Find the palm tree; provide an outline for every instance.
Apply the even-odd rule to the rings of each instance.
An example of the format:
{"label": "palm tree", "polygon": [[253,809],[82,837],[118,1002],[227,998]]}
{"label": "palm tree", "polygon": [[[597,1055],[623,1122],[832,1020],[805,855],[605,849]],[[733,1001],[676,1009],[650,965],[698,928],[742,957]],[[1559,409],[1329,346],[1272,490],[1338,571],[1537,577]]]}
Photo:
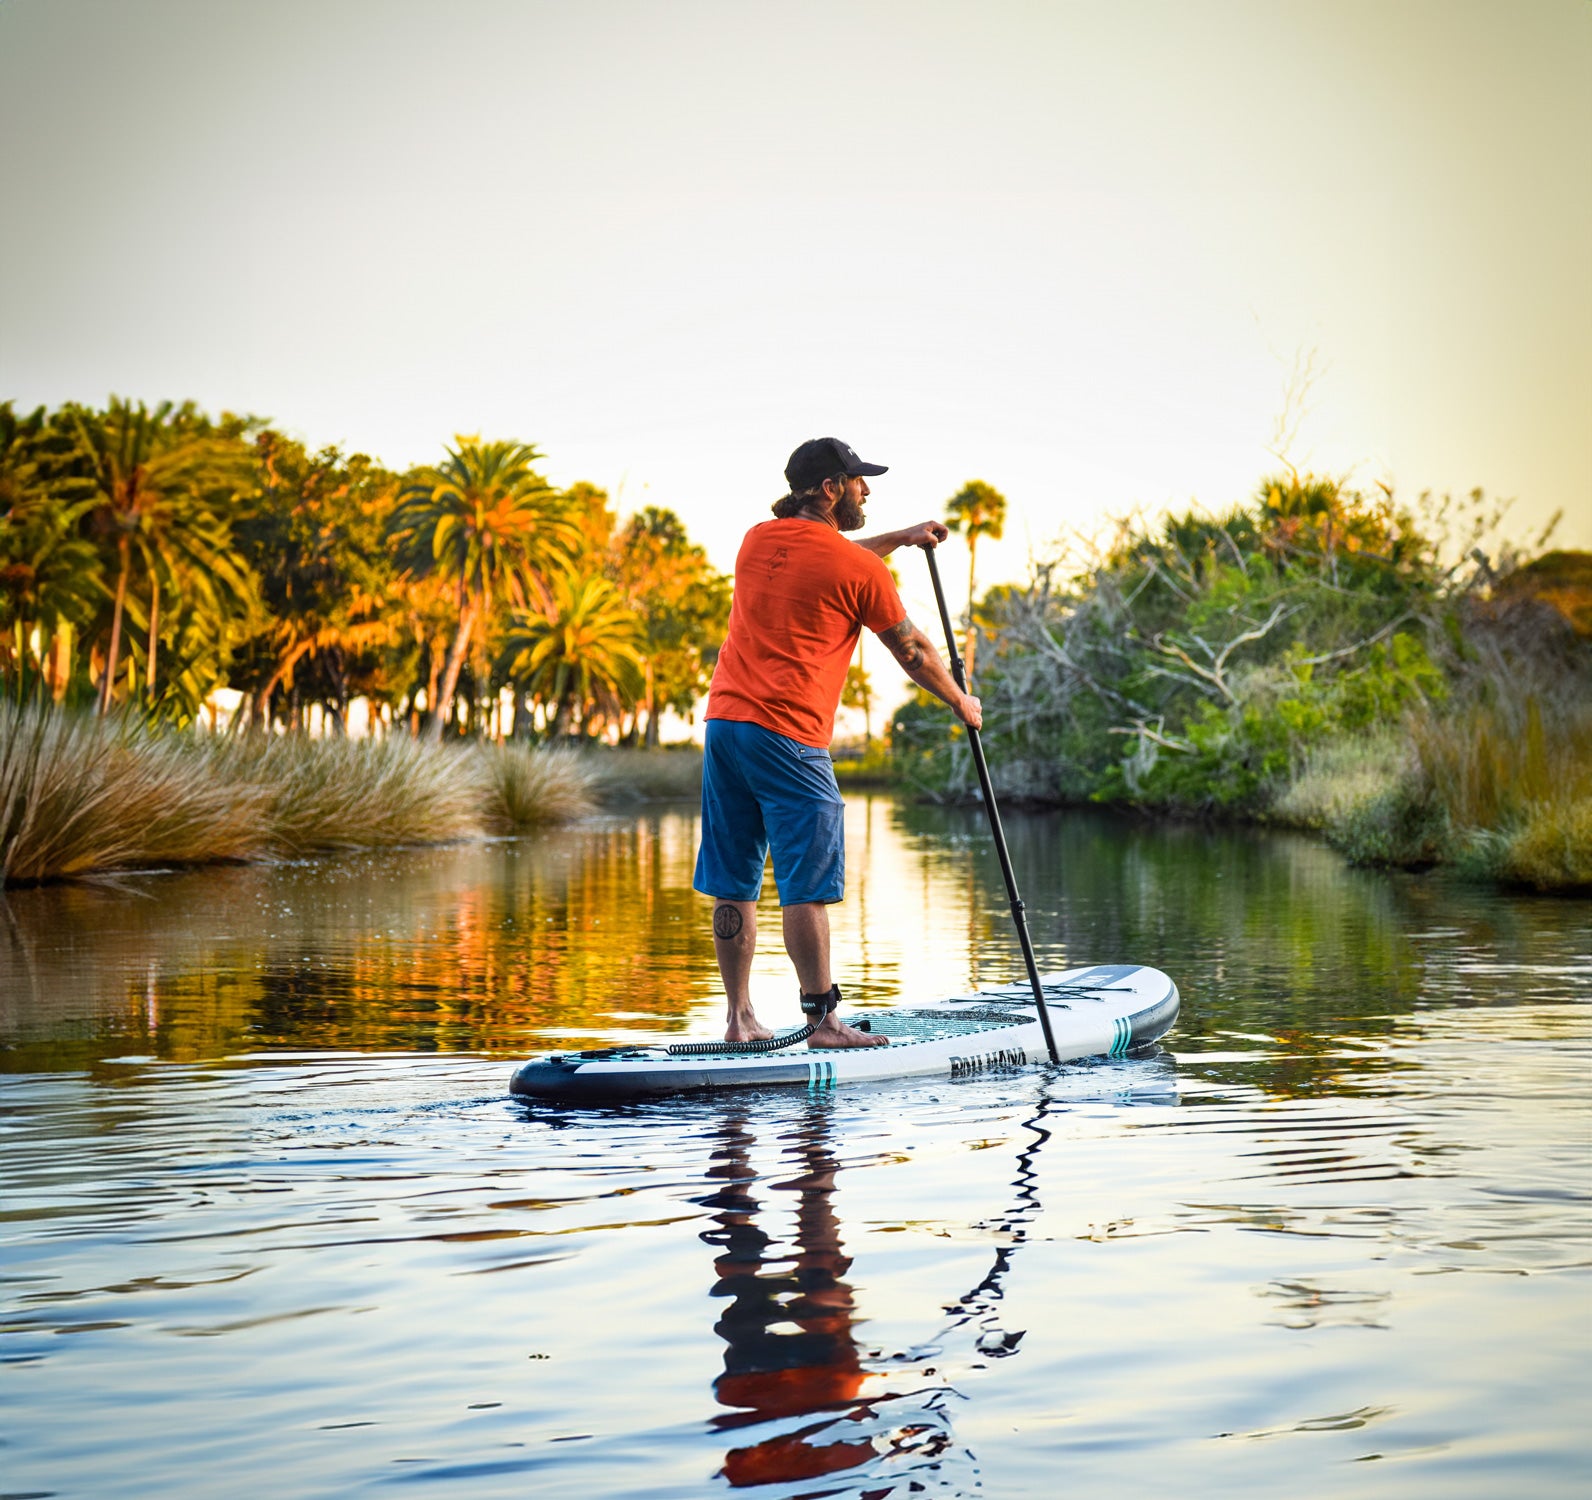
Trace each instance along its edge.
{"label": "palm tree", "polygon": [[210,507],[199,494],[172,493],[146,508],[137,540],[149,589],[149,606],[145,624],[147,646],[145,688],[150,707],[157,703],[157,659],[162,627],[162,590],[180,601],[182,614],[189,618],[204,617],[209,628],[203,633],[217,637],[225,633],[226,623],[247,616],[256,598],[255,582],[246,562],[235,547],[229,521]]}
{"label": "palm tree", "polygon": [[975,479],[968,482],[948,503],[946,524],[950,530],[965,533],[969,552],[968,616],[965,653],[965,670],[968,683],[972,682],[976,637],[974,618],[976,551],[978,541],[983,535],[999,541],[1002,536],[1007,503],[1004,496],[984,481]]}
{"label": "palm tree", "polygon": [[730,604],[729,580],[713,569],[703,548],[691,543],[683,523],[674,511],[649,505],[632,517],[612,543],[612,572],[623,600],[642,620],[641,650],[647,677],[637,720],[645,708],[644,744],[655,747],[659,742],[663,710],[686,714],[706,687],[712,656],[724,639]]}
{"label": "palm tree", "polygon": [[612,582],[596,575],[579,579],[566,574],[553,578],[551,606],[542,612],[516,610],[503,656],[510,676],[551,707],[547,728],[552,737],[562,732],[565,715],[573,708],[582,732],[588,719],[588,705],[610,718],[619,714],[645,691],[645,671],[640,649],[643,639],[642,621],[624,602]]}
{"label": "palm tree", "polygon": [[482,443],[478,437],[459,436],[442,465],[417,471],[403,488],[389,527],[408,555],[411,568],[420,576],[432,575],[454,594],[457,624],[431,716],[430,735],[438,739],[453,702],[461,667],[473,640],[483,634],[489,610],[504,602],[523,609],[534,601],[544,613],[552,607],[547,583],[566,572],[579,544],[579,530],[566,518],[561,498],[532,467],[542,456],[532,445],[509,442]]}
{"label": "palm tree", "polygon": [[[18,700],[24,696],[28,655],[34,632],[38,632],[38,661],[52,696],[60,698],[65,692],[71,628],[91,620],[100,596],[101,580],[98,555],[93,545],[77,533],[85,504],[72,505],[48,496],[35,496],[0,513],[0,627],[9,627],[17,668]],[[54,666],[45,662],[53,647]]]}
{"label": "palm tree", "polygon": [[147,679],[152,699],[159,634],[161,579],[193,589],[199,603],[224,612],[244,607],[251,594],[246,565],[232,547],[229,522],[220,510],[249,480],[249,453],[233,433],[217,430],[190,402],[178,407],[167,401],[154,408],[113,397],[103,413],[69,405],[61,415],[75,442],[83,483],[90,498],[93,529],[114,545],[115,581],[109,643],[99,694],[99,713],[108,712],[117,671],[129,587],[136,564],[141,564],[149,586]]}

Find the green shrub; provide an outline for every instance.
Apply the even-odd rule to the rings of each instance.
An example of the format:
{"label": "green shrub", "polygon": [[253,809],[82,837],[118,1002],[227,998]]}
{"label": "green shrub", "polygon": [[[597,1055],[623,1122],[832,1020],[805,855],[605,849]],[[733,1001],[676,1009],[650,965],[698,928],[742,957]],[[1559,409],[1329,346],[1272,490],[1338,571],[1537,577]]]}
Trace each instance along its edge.
{"label": "green shrub", "polygon": [[1558,798],[1530,805],[1518,825],[1507,833],[1477,835],[1465,860],[1476,873],[1514,885],[1526,886],[1544,892],[1592,892],[1592,797]]}
{"label": "green shrub", "polygon": [[1308,751],[1297,775],[1272,805],[1271,820],[1287,826],[1322,831],[1344,821],[1361,806],[1394,791],[1415,768],[1406,737],[1397,729],[1385,728],[1375,733],[1349,735],[1325,740]]}
{"label": "green shrub", "polygon": [[1355,863],[1424,869],[1442,860],[1448,847],[1449,825],[1442,809],[1414,778],[1406,778],[1343,808],[1324,825],[1325,838]]}

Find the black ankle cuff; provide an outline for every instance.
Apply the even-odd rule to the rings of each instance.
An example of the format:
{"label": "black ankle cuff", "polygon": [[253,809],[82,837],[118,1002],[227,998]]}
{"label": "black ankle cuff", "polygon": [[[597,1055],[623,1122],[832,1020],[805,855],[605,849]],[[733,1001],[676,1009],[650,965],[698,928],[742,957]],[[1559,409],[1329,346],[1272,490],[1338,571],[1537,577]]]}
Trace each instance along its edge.
{"label": "black ankle cuff", "polygon": [[841,1000],[841,993],[839,985],[834,983],[828,991],[816,994],[800,993],[800,1008],[805,1015],[817,1021],[821,1021],[838,1008]]}

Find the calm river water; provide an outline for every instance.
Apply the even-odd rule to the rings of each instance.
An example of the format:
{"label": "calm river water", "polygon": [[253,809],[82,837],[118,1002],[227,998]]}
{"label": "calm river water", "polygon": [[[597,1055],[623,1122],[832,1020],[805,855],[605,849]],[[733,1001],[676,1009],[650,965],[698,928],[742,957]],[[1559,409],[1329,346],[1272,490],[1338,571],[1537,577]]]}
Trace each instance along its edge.
{"label": "calm river water", "polygon": [[[1429,877],[1358,873],[1309,840],[1069,815],[1011,816],[1009,832],[1043,967],[1138,959],[1171,972],[1185,997],[1182,1019],[1157,1056],[943,1084],[881,1085],[819,1097],[779,1091],[588,1112],[521,1105],[505,1093],[513,1060],[568,1043],[712,1033],[719,1014],[706,905],[690,893],[694,816],[666,810],[597,820],[543,839],[291,865],[131,877],[114,886],[12,892],[0,905],[0,1496],[127,1496],[832,1496],[1583,1496],[1592,1482],[1592,1107],[1592,903],[1492,895]],[[1021,978],[998,872],[979,814],[852,797],[848,902],[836,912],[837,977],[860,1006]],[[768,907],[758,987],[766,1020],[793,1023],[796,999]]]}

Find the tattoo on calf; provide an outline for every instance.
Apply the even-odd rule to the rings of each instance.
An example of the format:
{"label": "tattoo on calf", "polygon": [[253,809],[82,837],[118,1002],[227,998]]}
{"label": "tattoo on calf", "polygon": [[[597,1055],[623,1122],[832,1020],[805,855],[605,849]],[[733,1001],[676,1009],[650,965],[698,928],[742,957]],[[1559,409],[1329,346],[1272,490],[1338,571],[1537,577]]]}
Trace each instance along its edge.
{"label": "tattoo on calf", "polygon": [[713,915],[713,930],[716,938],[726,940],[736,938],[743,930],[743,916],[737,907],[727,902],[716,905]]}
{"label": "tattoo on calf", "polygon": [[908,617],[897,625],[879,633],[879,639],[891,652],[903,669],[910,673],[922,666],[925,658],[920,633]]}

